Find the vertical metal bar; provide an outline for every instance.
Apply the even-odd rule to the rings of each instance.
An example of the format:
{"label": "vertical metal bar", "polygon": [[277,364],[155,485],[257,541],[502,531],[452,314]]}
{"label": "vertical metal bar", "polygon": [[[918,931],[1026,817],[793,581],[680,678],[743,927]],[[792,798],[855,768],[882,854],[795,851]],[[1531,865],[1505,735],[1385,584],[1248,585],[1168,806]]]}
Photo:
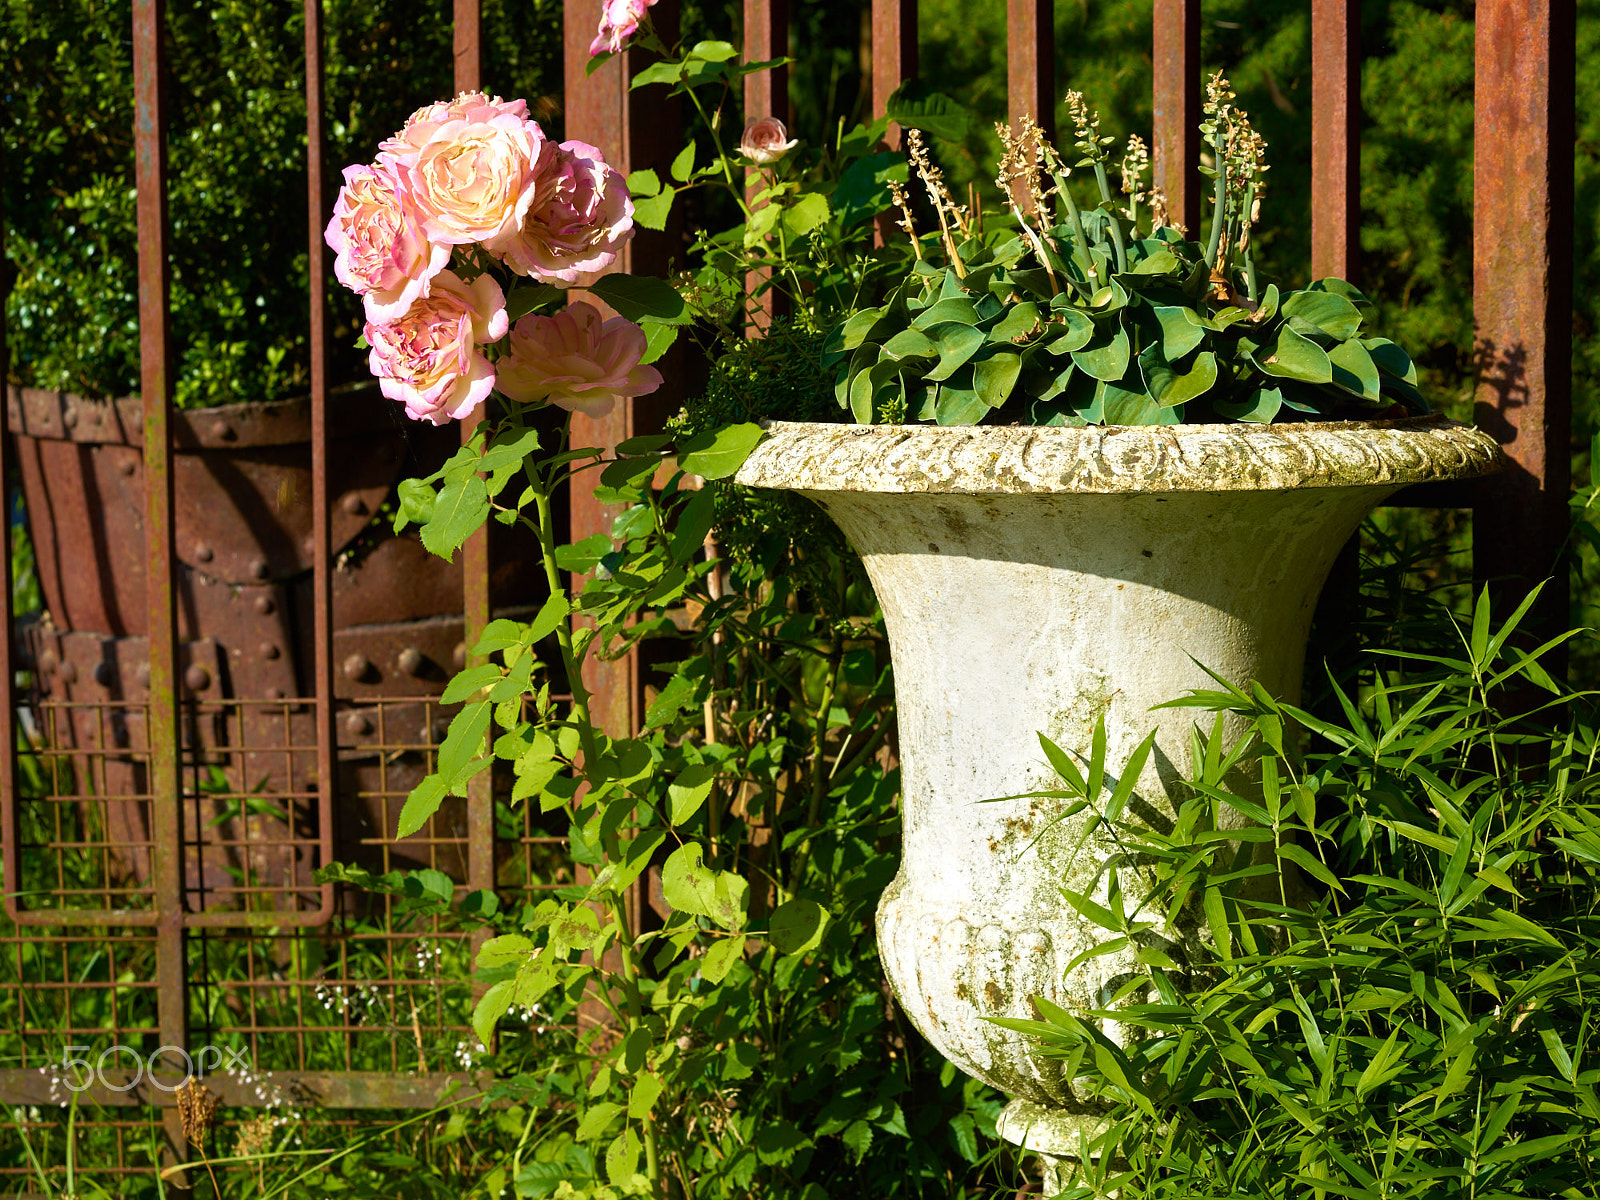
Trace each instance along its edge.
{"label": "vertical metal bar", "polygon": [[[473,890],[493,890],[495,886],[493,832],[492,771],[480,772],[467,786],[467,886]],[[464,596],[463,638],[468,654],[468,666],[484,661],[470,653],[491,619],[490,572],[488,533],[487,526],[473,535],[463,546]],[[454,0],[454,85],[458,93],[479,90],[482,84],[481,0]],[[472,439],[483,419],[482,408],[460,424],[463,445]],[[487,929],[474,933],[475,948],[487,938]]]}
{"label": "vertical metal bar", "polygon": [[1312,208],[1311,237],[1311,270],[1314,278],[1334,276],[1355,282],[1359,271],[1360,187],[1360,0],[1312,0],[1312,194],[1319,198]]}
{"label": "vertical metal bar", "polygon": [[[789,0],[743,0],[744,57],[747,62],[766,61],[786,57],[788,53],[789,21]],[[747,120],[774,115],[787,123],[790,118],[787,66],[778,66],[768,70],[745,76],[743,88],[744,112]]]}
{"label": "vertical metal bar", "polygon": [[1554,571],[1566,524],[1570,483],[1571,339],[1575,101],[1575,13],[1570,0],[1480,0],[1476,10],[1476,69],[1474,153],[1474,299],[1477,372],[1475,421],[1500,441],[1511,463],[1509,470],[1480,486],[1474,517],[1475,574],[1480,581],[1495,580],[1508,603],[1554,572],[1538,606],[1546,624],[1567,627],[1567,571]]}
{"label": "vertical metal bar", "polygon": [[[177,636],[174,581],[178,566],[174,545],[172,446],[169,412],[171,390],[168,315],[170,272],[167,252],[166,123],[164,108],[164,0],[135,0],[132,5],[141,387],[143,410],[148,627],[150,666],[147,732],[151,805],[152,871],[156,912],[156,964],[159,1032],[163,1044],[187,1047],[187,1008],[183,910],[183,855]],[[185,1156],[181,1127],[164,1112],[169,1154],[180,1162]]]}
{"label": "vertical metal bar", "polygon": [[1032,116],[1050,138],[1054,139],[1055,89],[1055,57],[1053,17],[1054,0],[1007,0],[1007,46],[1008,117],[1012,127],[1017,127],[1024,116]]}
{"label": "vertical metal bar", "polygon": [[[13,582],[10,548],[11,494],[15,479],[11,437],[7,425],[8,416],[7,389],[8,367],[5,315],[6,285],[0,275],[0,504],[4,507],[6,543],[0,556],[0,586],[4,617],[0,645],[0,869],[5,873],[4,911],[15,920],[20,865],[18,852],[19,814],[16,790],[17,718],[15,690]],[[3,193],[0,193],[0,273],[5,265],[5,229]],[[0,178],[4,178],[3,146],[0,146]]]}
{"label": "vertical metal bar", "polygon": [[[915,78],[918,68],[918,29],[916,0],[872,0],[871,15],[872,43],[872,111],[874,118],[885,115],[889,98],[904,80]],[[890,123],[885,142],[892,148],[899,148],[901,142],[898,124]]]}
{"label": "vertical metal bar", "polygon": [[[328,371],[326,270],[328,250],[322,234],[328,211],[324,163],[325,140],[322,0],[304,0],[308,156],[307,175],[309,247],[310,380],[313,552],[312,600],[314,652],[313,663],[316,718],[318,818],[320,866],[326,866],[334,860],[334,812],[337,766],[333,671],[333,603],[331,587],[332,532],[328,496],[328,438],[326,418]],[[326,883],[321,887],[320,916],[325,921],[332,913],[334,886]]]}
{"label": "vertical metal bar", "polygon": [[1198,127],[1201,121],[1200,0],[1154,0],[1153,79],[1153,178],[1164,194],[1170,219],[1180,224],[1193,237],[1200,237],[1201,193],[1199,170],[1200,138]]}
{"label": "vertical metal bar", "polygon": [[482,61],[481,38],[481,0],[453,0],[453,19],[454,85],[458,92],[476,91],[481,88]]}
{"label": "vertical metal bar", "polygon": [[[1312,187],[1318,202],[1311,207],[1311,271],[1314,278],[1339,277],[1355,283],[1359,272],[1360,186],[1359,135],[1360,121],[1360,0],[1312,0]],[[1359,658],[1355,632],[1362,613],[1360,598],[1360,531],[1349,540],[1333,564],[1317,612],[1323,647],[1343,685],[1354,687]]]}
{"label": "vertical metal bar", "polygon": [[[789,30],[789,0],[743,0],[743,54],[747,62],[768,61],[786,56]],[[789,123],[791,115],[788,93],[788,70],[785,65],[743,77],[743,106],[746,121],[772,116]],[[752,332],[768,329],[772,319],[783,311],[782,297],[769,290],[763,291],[771,277],[771,268],[760,268],[746,275],[746,293],[758,297],[751,307]],[[763,186],[761,172],[752,170],[746,180],[747,197],[752,200]]]}

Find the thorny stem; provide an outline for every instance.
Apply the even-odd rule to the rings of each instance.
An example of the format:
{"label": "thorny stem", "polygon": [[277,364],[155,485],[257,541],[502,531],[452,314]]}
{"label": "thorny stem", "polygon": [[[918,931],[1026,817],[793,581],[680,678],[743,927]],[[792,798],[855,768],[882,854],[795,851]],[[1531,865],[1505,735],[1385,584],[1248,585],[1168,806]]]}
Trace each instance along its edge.
{"label": "thorny stem", "polygon": [[743,195],[743,191],[734,180],[728,157],[724,150],[716,124],[711,120],[694,88],[685,89],[711,134],[719,162],[722,168],[726,183],[744,215],[747,224],[753,220],[753,215]]}
{"label": "thorny stem", "polygon": [[[837,688],[843,655],[843,639],[836,629],[831,638],[829,648],[828,671],[814,725],[814,743],[810,797],[807,810],[805,828],[814,830],[831,776],[823,770],[826,759],[826,742],[829,718]],[[810,850],[809,838],[798,847],[790,868],[790,884],[787,892],[792,896],[798,888]]]}
{"label": "thorny stem", "polygon": [[[571,618],[558,623],[556,629],[563,665],[568,677],[571,700],[570,717],[578,731],[587,767],[592,770],[600,757],[590,719],[590,695],[582,678],[581,661],[575,649]],[[554,524],[547,478],[533,478],[536,515],[535,529],[539,540],[542,562],[550,595],[559,595],[562,591],[559,568],[556,562]],[[564,449],[568,441],[570,429],[570,415],[562,428],[558,446]]]}

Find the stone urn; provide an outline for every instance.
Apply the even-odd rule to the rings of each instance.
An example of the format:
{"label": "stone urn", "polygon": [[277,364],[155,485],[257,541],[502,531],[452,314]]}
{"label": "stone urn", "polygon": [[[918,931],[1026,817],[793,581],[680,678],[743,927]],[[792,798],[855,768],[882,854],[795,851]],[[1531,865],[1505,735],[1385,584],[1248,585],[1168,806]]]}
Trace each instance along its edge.
{"label": "stone urn", "polygon": [[1330,565],[1365,515],[1406,484],[1477,477],[1500,469],[1501,451],[1488,435],[1438,417],[1385,422],[1151,427],[871,427],[776,422],[735,478],[741,484],[798,491],[828,511],[861,556],[885,615],[897,688],[903,785],[903,862],[876,910],[880,954],[898,1001],[913,1024],[948,1060],[1012,1097],[999,1124],[1003,1137],[1049,1156],[1071,1158],[1099,1122],[1054,1061],[1033,1055],[1026,1039],[985,1019],[1037,1017],[1030,997],[1043,996],[1071,1011],[1101,1007],[1132,970],[1131,954],[1110,954],[1067,966],[1108,936],[1061,900],[1062,884],[1104,902],[1109,845],[1091,836],[1077,851],[1086,815],[1050,824],[1065,800],[993,799],[1058,786],[1035,734],[1083,756],[1103,718],[1112,779],[1148,733],[1157,735],[1126,812],[1156,827],[1172,819],[1174,784],[1187,773],[1194,710],[1152,707],[1213,683],[1203,666],[1240,685],[1254,679],[1288,702],[1298,701],[1309,623]]}

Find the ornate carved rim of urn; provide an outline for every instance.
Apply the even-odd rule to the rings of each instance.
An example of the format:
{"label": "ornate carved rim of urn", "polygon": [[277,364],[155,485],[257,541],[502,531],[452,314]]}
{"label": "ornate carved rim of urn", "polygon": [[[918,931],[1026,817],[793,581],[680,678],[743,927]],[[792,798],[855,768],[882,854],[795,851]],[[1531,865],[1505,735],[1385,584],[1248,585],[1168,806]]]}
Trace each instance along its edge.
{"label": "ornate carved rim of urn", "polygon": [[980,801],[1056,786],[1038,745],[1036,730],[1071,752],[1087,752],[1097,720],[1105,719],[1108,771],[1113,777],[1152,729],[1158,734],[1128,810],[1157,824],[1172,811],[1167,788],[1187,770],[1193,709],[1150,710],[1195,688],[1214,687],[1199,663],[1240,684],[1255,679],[1290,702],[1298,699],[1309,619],[1331,563],[1366,514],[1405,484],[1489,475],[1504,461],[1490,436],[1439,417],[1386,422],[1148,427],[872,427],[776,422],[735,478],[741,484],[799,491],[830,513],[862,557],[885,614],[897,686],[903,783],[903,862],[879,904],[876,929],[885,969],[901,1006],[923,1035],[953,1063],[1013,1097],[999,1124],[1003,1137],[1048,1155],[1071,1156],[1098,1122],[1053,1062],[1031,1055],[1024,1039],[984,1018],[1036,1016],[1029,998],[1039,994],[1070,1010],[1099,1007],[1131,968],[1126,953],[1090,958],[1063,976],[1066,965],[1105,936],[1061,901],[1062,884],[1104,901],[1106,847],[1092,838],[1073,856],[1083,816],[1049,825],[1060,800]]}

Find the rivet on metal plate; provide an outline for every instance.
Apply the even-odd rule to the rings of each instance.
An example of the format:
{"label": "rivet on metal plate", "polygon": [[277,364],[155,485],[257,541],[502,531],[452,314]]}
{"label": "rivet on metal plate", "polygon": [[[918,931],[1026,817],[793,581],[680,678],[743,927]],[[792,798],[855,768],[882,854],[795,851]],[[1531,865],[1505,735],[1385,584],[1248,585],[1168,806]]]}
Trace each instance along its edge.
{"label": "rivet on metal plate", "polygon": [[420,651],[414,647],[407,646],[398,654],[398,664],[405,673],[412,675],[419,675],[424,663],[424,658]]}
{"label": "rivet on metal plate", "polygon": [[187,669],[184,676],[184,682],[192,690],[196,692],[204,691],[210,686],[211,680],[210,674],[205,667],[199,664],[191,664]]}
{"label": "rivet on metal plate", "polygon": [[272,643],[263,643],[259,649],[260,656],[265,659],[270,660],[274,660],[278,658],[280,654],[280,650],[278,646]]}

